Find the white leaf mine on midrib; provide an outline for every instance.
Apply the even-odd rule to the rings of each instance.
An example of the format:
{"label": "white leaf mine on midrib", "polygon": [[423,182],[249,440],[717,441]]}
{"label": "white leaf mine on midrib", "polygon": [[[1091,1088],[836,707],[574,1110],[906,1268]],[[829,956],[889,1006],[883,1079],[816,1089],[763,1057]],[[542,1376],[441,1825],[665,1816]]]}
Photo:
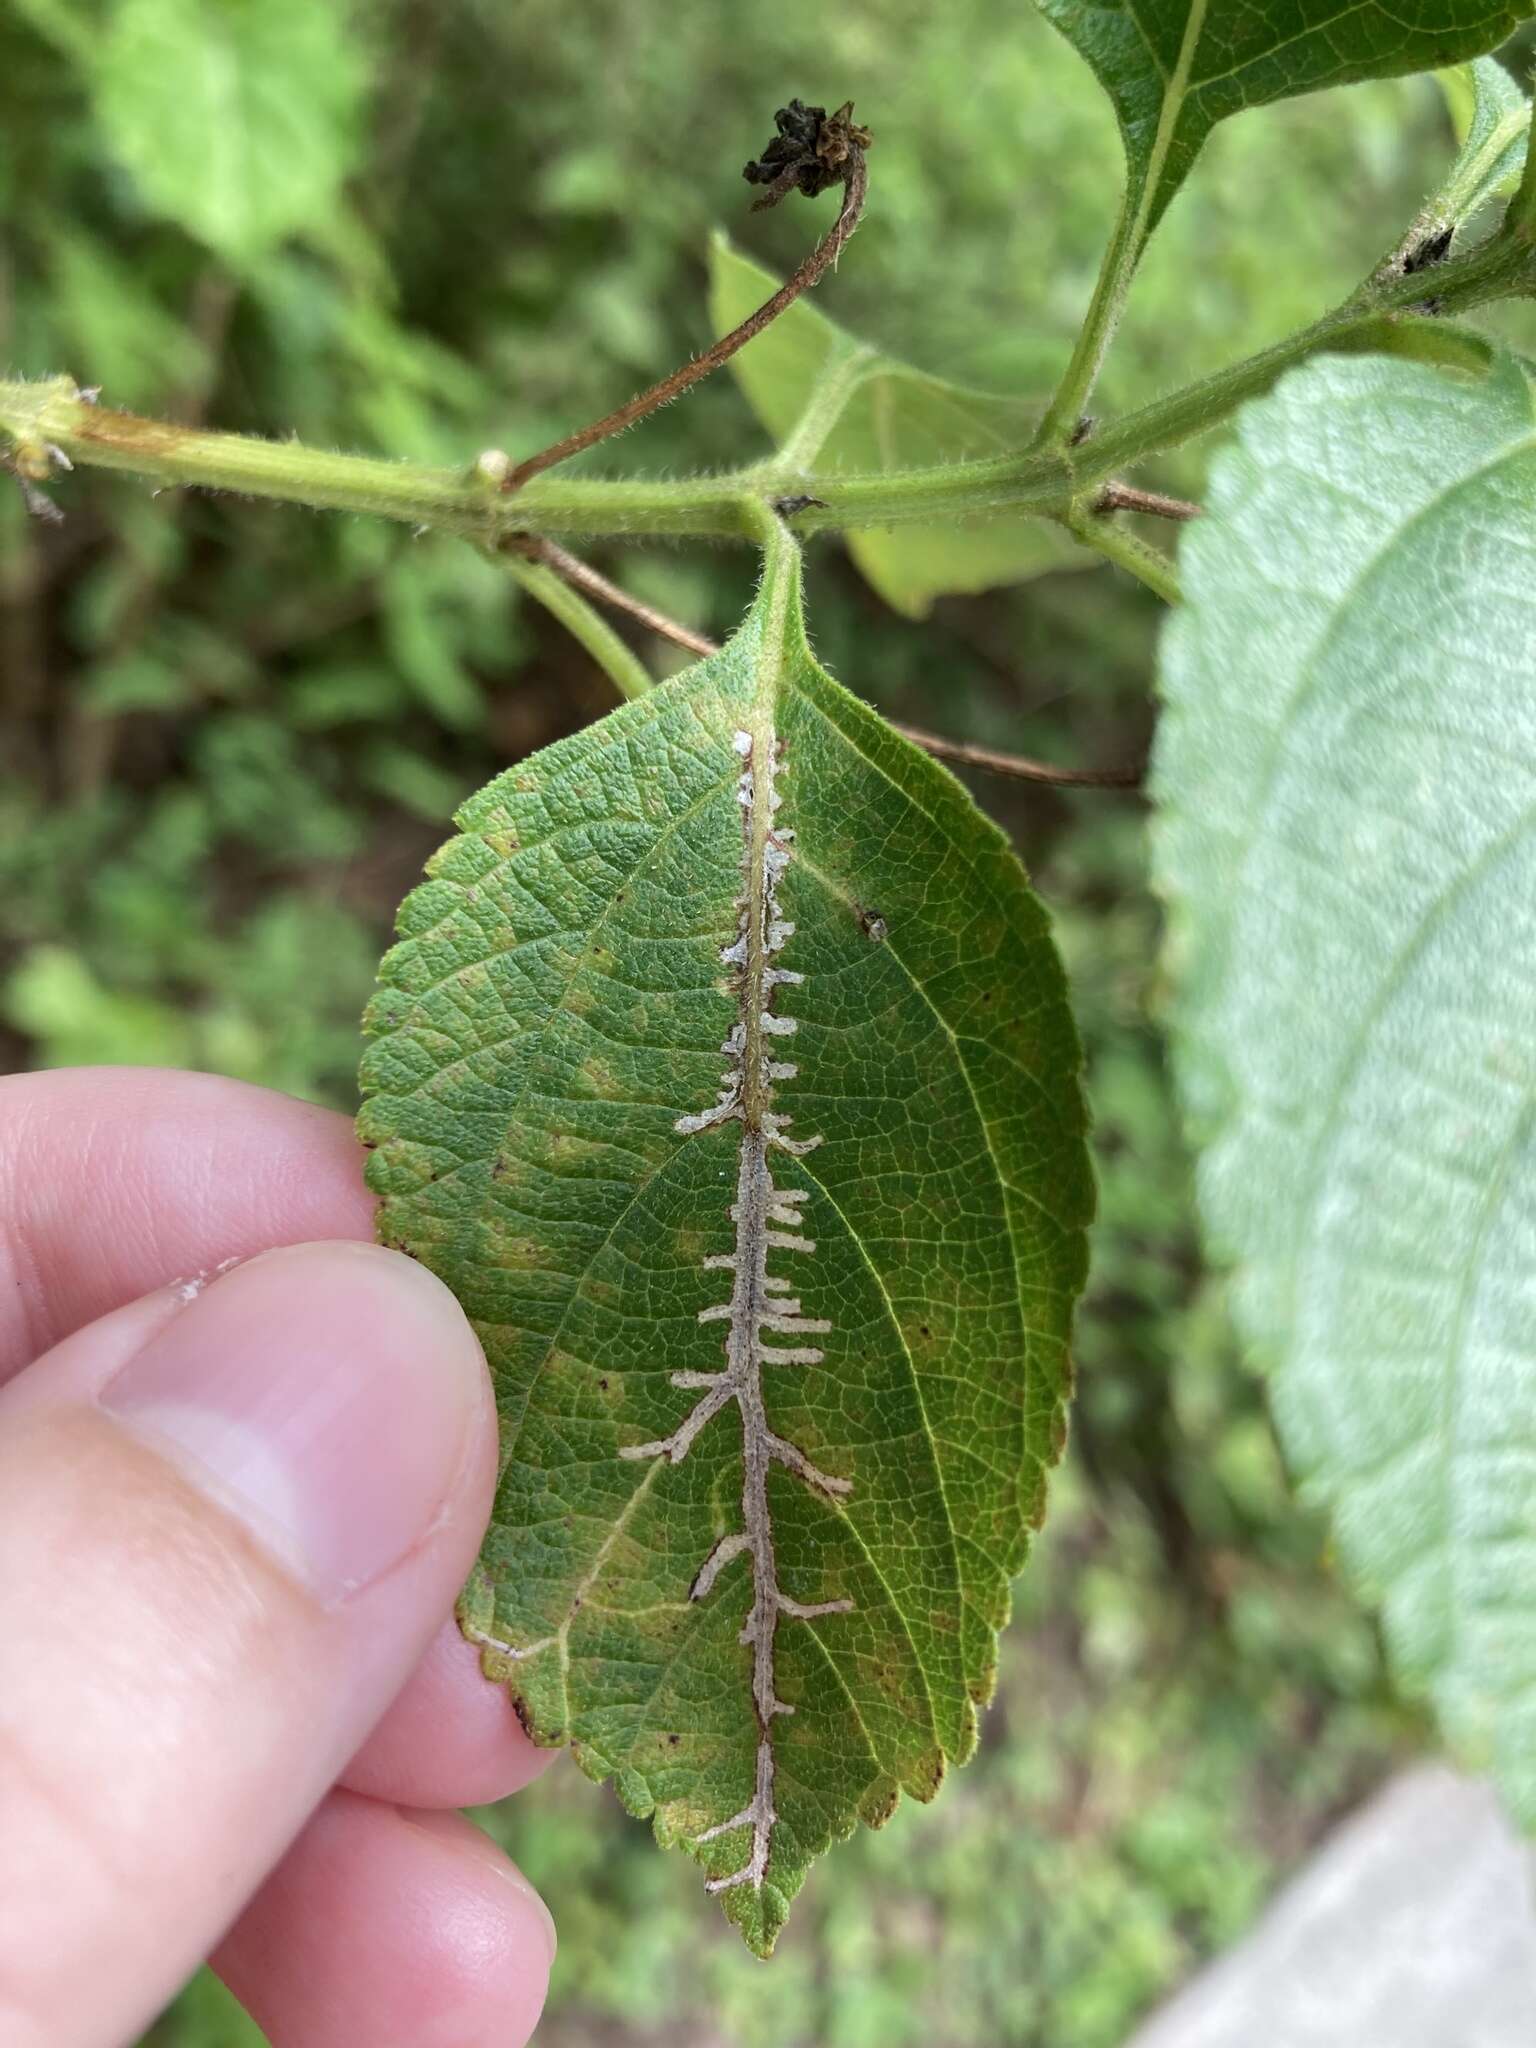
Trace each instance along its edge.
{"label": "white leaf mine on midrib", "polygon": [[753,1792],[742,1810],[698,1835],[701,1844],[740,1828],[752,1830],[747,1861],[733,1873],[707,1882],[712,1892],[764,1882],[775,1821],[773,1720],[794,1710],[775,1691],[775,1648],[780,1618],[808,1620],[852,1609],[848,1598],[810,1604],[793,1599],[779,1584],[768,1496],[768,1473],[775,1461],[829,1497],[847,1496],[852,1483],[823,1472],[768,1425],[763,1393],[763,1368],[818,1364],[824,1353],[807,1343],[769,1344],[764,1334],[795,1340],[826,1334],[831,1323],[804,1316],[789,1280],[768,1271],[771,1251],[814,1255],[815,1241],[800,1234],[807,1191],[774,1184],[770,1154],[804,1155],[821,1141],[789,1137],[790,1118],[773,1108],[775,1084],[796,1078],[796,1065],[772,1057],[773,1040],[793,1034],[796,1020],[774,1010],[775,991],[804,979],[775,961],[795,928],[781,916],[777,886],[793,855],[793,832],[776,824],[780,745],[771,728],[759,736],[738,730],[733,743],[744,764],[738,785],[744,843],[738,933],[719,955],[732,972],[739,1018],[721,1049],[729,1061],[715,1105],[677,1119],[676,1130],[690,1136],[733,1121],[741,1124],[732,1251],[706,1256],[703,1267],[732,1273],[730,1298],[701,1310],[699,1321],[724,1323],[725,1367],[718,1372],[675,1371],[673,1385],[700,1393],[697,1403],[670,1437],[621,1449],[622,1458],[682,1460],[710,1420],[733,1402],[740,1413],[743,1457],[742,1527],[721,1537],[702,1564],[689,1591],[693,1601],[707,1597],[724,1567],[744,1553],[751,1559],[752,1602],[740,1638],[752,1648],[752,1698],[758,1733]]}

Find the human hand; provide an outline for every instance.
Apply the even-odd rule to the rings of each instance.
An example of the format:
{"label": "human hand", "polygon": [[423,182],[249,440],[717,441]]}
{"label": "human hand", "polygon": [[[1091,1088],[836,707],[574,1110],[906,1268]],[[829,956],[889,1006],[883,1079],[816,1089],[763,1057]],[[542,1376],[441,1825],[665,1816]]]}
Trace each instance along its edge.
{"label": "human hand", "polygon": [[547,1912],[510,1862],[452,1808],[515,1791],[544,1766],[449,1618],[490,1511],[496,1420],[478,1343],[450,1293],[412,1261],[366,1242],[372,1227],[356,1143],[344,1118],[239,1084],[191,1074],[86,1069],[0,1081],[0,2039],[7,2048],[122,2048],[206,1954],[280,2048],[521,2048],[541,2009],[555,1940]]}

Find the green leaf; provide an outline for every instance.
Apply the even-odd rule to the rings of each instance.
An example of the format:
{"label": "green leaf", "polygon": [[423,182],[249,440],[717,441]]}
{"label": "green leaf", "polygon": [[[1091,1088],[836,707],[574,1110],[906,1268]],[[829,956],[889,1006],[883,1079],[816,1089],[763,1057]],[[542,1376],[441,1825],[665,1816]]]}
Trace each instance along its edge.
{"label": "green leaf", "polygon": [[[807,475],[885,472],[992,455],[1029,445],[1041,409],[1032,403],[963,388],[859,344],[803,297],[736,355],[731,365],[757,417]],[[911,618],[925,618],[939,595],[973,593],[1066,566],[1092,567],[1096,559],[1053,522],[1019,514],[918,526],[848,532],[844,540],[866,580],[892,608]],[[711,244],[711,318],[721,333],[735,326],[769,296],[780,281],[717,234]]]}
{"label": "green leaf", "polygon": [[1515,190],[1525,163],[1531,104],[1504,66],[1492,58],[1481,58],[1438,74],[1461,145],[1455,164],[1434,205],[1445,226],[1471,220],[1483,207]]}
{"label": "green leaf", "polygon": [[407,903],[370,1012],[362,1121],[385,1242],[407,1247],[453,1285],[486,1344],[503,1416],[503,1465],[492,1526],[461,1616],[537,1742],[560,1743],[703,1867],[750,1946],[766,1955],[812,1859],[862,1819],[875,1826],[971,1752],[1010,1598],[1063,1436],[1068,1327],[1091,1203],[1075,1036],[1046,922],[1011,851],[953,779],[820,671],[805,645],[794,543],[776,532],[755,608],[723,651],[502,776],[460,810],[460,828]]}
{"label": "green leaf", "polygon": [[106,139],[138,184],[147,202],[232,263],[245,263],[333,210],[357,143],[361,50],[342,10],[305,0],[121,0],[95,55],[95,99]]}
{"label": "green leaf", "polygon": [[1141,237],[1152,231],[1217,122],[1247,108],[1327,87],[1446,66],[1495,48],[1531,12],[1526,0],[1421,0],[1408,10],[1384,0],[1277,0],[1262,8],[1236,0],[1089,0],[1039,0],[1043,12],[1089,63],[1115,107],[1127,158],[1130,214],[1141,219]]}
{"label": "green leaf", "polygon": [[1167,631],[1156,773],[1158,878],[1170,906],[1179,1080],[1204,1153],[1199,1184],[1209,1232],[1239,1265],[1234,1305],[1242,1329],[1274,1372],[1275,1411],[1292,1462],[1336,1512],[1338,1551],[1357,1585],[1382,1604],[1389,1647],[1404,1682],[1430,1695],[1452,1740],[1474,1761],[1493,1763],[1522,1821],[1536,1826],[1536,1012],[1536,755],[1536,411],[1526,379],[1508,358],[1477,382],[1400,361],[1319,359],[1243,415],[1239,442],[1214,463],[1205,516],[1181,549],[1186,606]]}

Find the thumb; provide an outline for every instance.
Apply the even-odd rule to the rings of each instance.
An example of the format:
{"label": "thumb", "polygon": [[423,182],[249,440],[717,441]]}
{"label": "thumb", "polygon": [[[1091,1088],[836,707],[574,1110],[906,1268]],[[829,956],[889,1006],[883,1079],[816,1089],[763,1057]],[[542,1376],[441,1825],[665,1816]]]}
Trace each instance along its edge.
{"label": "thumb", "polygon": [[451,1294],[417,1264],[369,1245],[327,1242],[265,1254],[197,1291],[165,1289],[78,1332],[23,1373],[0,1398],[0,2039],[19,2048],[67,2048],[129,2039],[216,1941],[399,1689],[449,1608],[471,1564],[488,1510],[494,1471],[495,1421],[480,1348]]}

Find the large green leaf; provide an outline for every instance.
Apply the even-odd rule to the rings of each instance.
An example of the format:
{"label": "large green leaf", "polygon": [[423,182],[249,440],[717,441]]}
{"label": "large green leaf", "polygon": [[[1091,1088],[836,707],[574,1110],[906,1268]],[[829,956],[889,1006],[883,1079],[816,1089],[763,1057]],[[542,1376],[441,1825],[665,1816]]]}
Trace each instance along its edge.
{"label": "large green leaf", "polygon": [[1091,1202],[1074,1032],[1046,922],[1010,849],[951,777],[826,676],[807,652],[794,543],[775,535],[756,606],[724,651],[501,777],[467,804],[427,883],[409,898],[370,1013],[363,1121],[384,1239],[419,1255],[454,1286],[484,1339],[503,1414],[503,1462],[492,1527],[462,1616],[537,1742],[571,1743],[580,1763],[699,1861],[750,1945],[767,1954],[812,1858],[862,1820],[882,1824],[904,1790],[923,1800],[972,1748],[1009,1600],[1062,1438],[1069,1320]]}
{"label": "large green leaf", "polygon": [[247,262],[297,230],[328,217],[354,153],[360,84],[360,51],[340,9],[308,0],[119,0],[94,59],[96,106],[106,137],[154,207],[232,262]]}
{"label": "large green leaf", "polygon": [[1073,0],[1039,0],[1042,10],[1088,61],[1114,105],[1127,155],[1131,207],[1149,233],[1183,181],[1215,123],[1244,109],[1334,85],[1443,67],[1491,50],[1532,12],[1528,0],[1415,0],[1405,8],[1390,0],[1272,0],[1262,7],[1245,0]]}
{"label": "large green leaf", "polygon": [[1275,1372],[1275,1411],[1292,1460],[1336,1511],[1339,1551],[1357,1583],[1382,1602],[1390,1650],[1409,1685],[1429,1691],[1453,1740],[1474,1760],[1493,1762],[1521,1819],[1536,1825],[1536,574],[1536,410],[1526,378],[1505,358],[1481,381],[1401,361],[1332,359],[1296,372],[1243,416],[1239,442],[1214,464],[1205,517],[1185,540],[1180,568],[1188,605],[1167,631],[1156,776],[1158,874],[1170,905],[1180,1079],[1204,1152],[1200,1193],[1211,1233],[1240,1264],[1234,1303],[1243,1328]]}
{"label": "large green leaf", "polygon": [[[857,341],[803,297],[735,356],[732,368],[760,421],[806,472],[869,474],[988,456],[1029,445],[1041,409],[1032,403],[962,387],[912,367]],[[941,594],[970,594],[1067,566],[1093,566],[1099,560],[1054,523],[1036,517],[1008,515],[850,532],[843,536],[864,577],[889,605],[908,617],[923,618]],[[719,332],[735,326],[768,297],[780,281],[717,235],[711,246],[711,316]]]}

